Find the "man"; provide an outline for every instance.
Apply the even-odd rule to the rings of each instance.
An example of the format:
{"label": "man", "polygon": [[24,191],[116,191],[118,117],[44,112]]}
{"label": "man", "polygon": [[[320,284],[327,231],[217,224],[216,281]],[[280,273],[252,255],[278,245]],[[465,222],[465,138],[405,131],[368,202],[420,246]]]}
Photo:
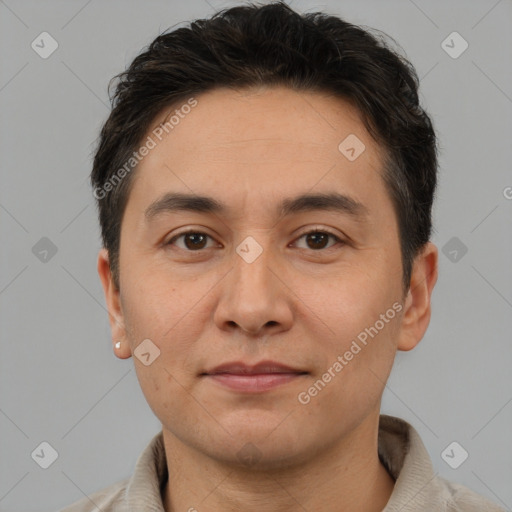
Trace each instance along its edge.
{"label": "man", "polygon": [[431,294],[437,279],[438,249],[430,242],[432,205],[436,184],[437,162],[436,138],[430,119],[418,103],[418,81],[413,66],[367,32],[336,17],[318,14],[300,15],[282,3],[239,6],[158,37],[119,77],[111,114],[102,129],[92,174],[104,244],[97,263],[110,315],[114,351],[118,358],[133,358],[141,389],[163,427],[138,460],[133,476],[78,502],[64,511],[284,511],[497,511],[502,509],[464,487],[436,476],[419,434],[406,421],[380,414],[381,397],[397,350],[409,351],[419,343],[429,325]]}

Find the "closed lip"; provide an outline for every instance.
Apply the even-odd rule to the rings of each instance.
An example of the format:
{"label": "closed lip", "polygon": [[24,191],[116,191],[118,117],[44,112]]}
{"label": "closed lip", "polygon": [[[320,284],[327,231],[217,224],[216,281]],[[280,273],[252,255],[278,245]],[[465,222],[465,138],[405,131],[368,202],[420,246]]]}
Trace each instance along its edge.
{"label": "closed lip", "polygon": [[245,375],[279,374],[307,374],[308,372],[303,370],[294,368],[284,364],[274,361],[268,360],[266,361],[262,361],[252,365],[239,361],[224,363],[202,373],[202,375],[215,375],[222,374]]}

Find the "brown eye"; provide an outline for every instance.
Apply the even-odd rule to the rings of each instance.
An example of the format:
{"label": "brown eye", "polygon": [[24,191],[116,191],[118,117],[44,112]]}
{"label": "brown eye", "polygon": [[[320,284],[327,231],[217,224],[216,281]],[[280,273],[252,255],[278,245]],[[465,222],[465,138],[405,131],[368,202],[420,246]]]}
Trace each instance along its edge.
{"label": "brown eye", "polygon": [[194,251],[200,250],[205,248],[206,242],[208,238],[211,238],[207,234],[199,232],[193,231],[188,231],[175,236],[166,243],[166,245],[174,245],[175,241],[183,237],[185,247],[178,247],[183,250]]}
{"label": "brown eye", "polygon": [[313,230],[315,231],[310,231],[301,235],[298,240],[305,238],[307,247],[305,248],[317,251],[331,247],[336,244],[326,247],[330,238],[336,240],[334,241],[342,243],[342,240],[334,234],[327,231]]}
{"label": "brown eye", "polygon": [[[170,239],[165,245],[176,245],[178,249],[190,252],[198,252],[206,248],[208,239],[213,239],[205,233],[191,230],[179,234]],[[319,230],[312,230],[301,235],[298,239],[306,239],[306,245],[305,249],[309,249],[315,251],[319,251],[330,248],[337,243],[343,244],[343,241],[337,236],[327,231]],[[183,245],[181,246],[175,243],[178,239],[183,239]],[[328,246],[329,239],[334,240],[335,243]]]}
{"label": "brown eye", "polygon": [[325,248],[325,244],[329,242],[328,241],[330,235],[324,233],[316,232],[318,233],[313,233],[306,235],[306,239],[308,243],[312,243],[312,244],[311,248],[316,249],[320,249]]}

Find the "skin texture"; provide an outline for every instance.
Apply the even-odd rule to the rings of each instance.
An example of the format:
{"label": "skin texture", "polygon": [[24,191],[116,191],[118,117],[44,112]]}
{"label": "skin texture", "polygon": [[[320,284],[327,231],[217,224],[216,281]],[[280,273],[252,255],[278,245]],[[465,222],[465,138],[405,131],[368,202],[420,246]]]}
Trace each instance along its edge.
{"label": "skin texture", "polygon": [[[195,508],[199,511],[290,511],[301,510],[381,512],[390,497],[394,482],[378,460],[377,437],[381,397],[397,350],[411,350],[421,340],[430,320],[430,297],[437,278],[437,248],[430,242],[415,260],[409,291],[404,295],[397,219],[381,175],[381,154],[378,146],[365,129],[356,109],[341,99],[315,92],[297,92],[281,87],[238,90],[217,89],[197,96],[197,104],[139,164],[122,223],[120,250],[120,290],[114,287],[105,250],[99,252],[98,268],[110,314],[113,343],[121,341],[116,357],[129,358],[142,341],[149,338],[161,353],[148,367],[133,357],[142,392],[162,425],[170,478],[163,495],[165,510],[175,512]],[[270,359],[309,373],[271,390],[250,395],[230,390],[200,374],[222,363],[239,360],[251,364]],[[330,211],[301,212],[283,219],[274,210],[280,200],[301,194],[335,191],[349,196],[366,206],[367,216],[361,217]],[[165,212],[148,221],[143,211],[166,191],[209,195],[229,205],[228,213]],[[395,302],[403,308],[306,404],[299,403],[298,394],[307,390],[347,351],[358,334],[374,324]],[[337,148],[349,134],[355,134],[367,147],[355,161],[349,161]],[[235,249],[250,235],[263,251],[253,263],[247,263]],[[168,246],[163,243],[190,228],[209,236],[197,250],[191,238],[181,237]],[[318,246],[303,233],[310,231],[334,233],[343,243],[331,237]],[[256,454],[250,466],[240,458],[249,445]],[[161,113],[152,129],[163,121],[176,107]]]}

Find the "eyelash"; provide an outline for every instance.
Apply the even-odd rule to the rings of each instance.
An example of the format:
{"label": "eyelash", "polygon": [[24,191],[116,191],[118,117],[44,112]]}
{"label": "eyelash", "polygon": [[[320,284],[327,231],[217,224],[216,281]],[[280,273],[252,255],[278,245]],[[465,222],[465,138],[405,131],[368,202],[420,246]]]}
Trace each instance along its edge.
{"label": "eyelash", "polygon": [[[336,235],[330,231],[325,229],[314,229],[309,231],[305,232],[298,236],[297,240],[298,240],[310,234],[315,234],[319,233],[328,235],[335,239],[336,242],[342,244],[346,243]],[[214,238],[206,233],[196,230],[191,229],[178,234],[173,237],[167,242],[163,245],[168,246],[174,245],[175,240],[188,234],[195,234],[204,235],[212,239]],[[333,248],[336,244],[332,246],[322,249],[310,249],[314,252],[319,252],[326,251]],[[186,249],[177,248],[190,253],[200,253],[206,249],[199,249],[195,251]]]}

